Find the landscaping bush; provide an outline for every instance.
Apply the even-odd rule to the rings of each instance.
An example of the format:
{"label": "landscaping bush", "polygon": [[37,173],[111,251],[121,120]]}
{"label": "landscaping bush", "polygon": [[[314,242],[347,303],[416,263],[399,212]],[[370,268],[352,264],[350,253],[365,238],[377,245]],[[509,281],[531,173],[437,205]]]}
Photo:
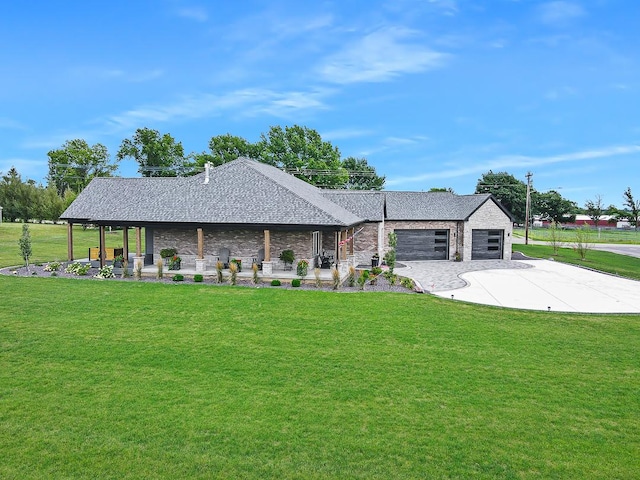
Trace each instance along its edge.
{"label": "landscaping bush", "polygon": [[415,286],[414,282],[411,278],[405,277],[404,276],[401,280],[401,286],[408,289],[413,290]]}
{"label": "landscaping bush", "polygon": [[292,287],[300,287],[301,283],[301,280],[299,279],[293,279],[291,285],[292,283]]}
{"label": "landscaping bush", "polygon": [[194,275],[193,281],[197,283],[203,282],[203,275],[199,274],[195,274],[197,275]]}
{"label": "landscaping bush", "polygon": [[281,281],[277,279],[275,279],[271,281],[271,286],[281,286]]}
{"label": "landscaping bush", "polygon": [[184,276],[181,274],[177,274],[173,276],[172,279],[175,282],[179,282],[184,281]]}
{"label": "landscaping bush", "polygon": [[86,275],[91,267],[91,263],[82,264],[79,262],[73,262],[66,267],[65,272],[70,273],[77,275],[82,276]]}
{"label": "landscaping bush", "polygon": [[374,275],[378,275],[382,274],[382,268],[378,267],[373,267],[372,270],[371,270]]}

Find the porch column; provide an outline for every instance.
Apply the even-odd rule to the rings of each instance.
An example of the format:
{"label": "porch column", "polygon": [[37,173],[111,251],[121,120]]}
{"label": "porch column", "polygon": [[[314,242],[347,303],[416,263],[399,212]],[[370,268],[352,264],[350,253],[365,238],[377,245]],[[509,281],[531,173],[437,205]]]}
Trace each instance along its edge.
{"label": "porch column", "polygon": [[202,228],[197,228],[197,257],[195,261],[196,265],[196,272],[201,273],[205,271],[206,266],[206,262],[204,256],[204,234]]}
{"label": "porch column", "polygon": [[68,242],[67,248],[68,246],[68,261],[72,261],[74,260],[73,247],[73,225],[70,221],[68,224],[67,230]]}
{"label": "porch column", "polygon": [[142,255],[141,246],[142,242],[141,241],[141,227],[135,227],[136,247],[136,253],[134,259],[134,266],[133,264],[134,271],[139,271],[141,272],[144,265],[144,256]]}
{"label": "porch column", "polygon": [[273,264],[271,260],[270,249],[270,230],[264,230],[264,260],[262,266],[263,275],[272,275],[273,271]]}
{"label": "porch column", "polygon": [[124,260],[128,263],[129,250],[128,243],[129,238],[128,237],[128,227],[124,226],[126,227],[123,227],[123,254]]}
{"label": "porch column", "polygon": [[99,256],[100,268],[104,267],[105,265],[106,253],[106,249],[105,245],[106,241],[105,236],[105,229],[104,225],[99,225]]}
{"label": "porch column", "polygon": [[347,260],[347,246],[348,230],[343,230],[341,233],[342,241],[343,243],[341,253],[341,260]]}

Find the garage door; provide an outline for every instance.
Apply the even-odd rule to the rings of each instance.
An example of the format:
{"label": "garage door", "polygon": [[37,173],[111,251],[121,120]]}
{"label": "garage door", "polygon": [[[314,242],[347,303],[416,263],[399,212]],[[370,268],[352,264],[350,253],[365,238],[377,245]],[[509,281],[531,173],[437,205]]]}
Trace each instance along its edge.
{"label": "garage door", "polygon": [[395,230],[397,237],[396,257],[398,261],[436,260],[444,260],[448,259],[449,230],[424,230]]}
{"label": "garage door", "polygon": [[503,252],[504,230],[476,230],[474,229],[472,233],[472,259],[503,259]]}

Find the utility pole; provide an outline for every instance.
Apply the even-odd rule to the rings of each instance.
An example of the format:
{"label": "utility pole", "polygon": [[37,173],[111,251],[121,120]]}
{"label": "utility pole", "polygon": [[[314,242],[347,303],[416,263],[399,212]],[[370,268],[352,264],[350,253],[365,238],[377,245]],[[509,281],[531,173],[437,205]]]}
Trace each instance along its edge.
{"label": "utility pole", "polygon": [[532,173],[528,172],[526,175],[527,181],[526,199],[525,220],[525,244],[528,245],[529,241],[529,231],[530,201],[531,181]]}

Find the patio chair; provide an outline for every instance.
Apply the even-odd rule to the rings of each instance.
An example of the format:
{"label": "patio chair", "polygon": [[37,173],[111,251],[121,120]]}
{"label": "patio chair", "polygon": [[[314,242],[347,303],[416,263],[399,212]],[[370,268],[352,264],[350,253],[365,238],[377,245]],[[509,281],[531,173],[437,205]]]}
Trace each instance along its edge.
{"label": "patio chair", "polygon": [[258,251],[255,261],[258,266],[258,267],[261,271],[262,267],[262,262],[264,261],[265,257],[265,250],[264,248],[260,248]]}
{"label": "patio chair", "polygon": [[218,255],[219,261],[223,263],[223,268],[229,268],[230,254],[230,250],[227,248],[221,248]]}

